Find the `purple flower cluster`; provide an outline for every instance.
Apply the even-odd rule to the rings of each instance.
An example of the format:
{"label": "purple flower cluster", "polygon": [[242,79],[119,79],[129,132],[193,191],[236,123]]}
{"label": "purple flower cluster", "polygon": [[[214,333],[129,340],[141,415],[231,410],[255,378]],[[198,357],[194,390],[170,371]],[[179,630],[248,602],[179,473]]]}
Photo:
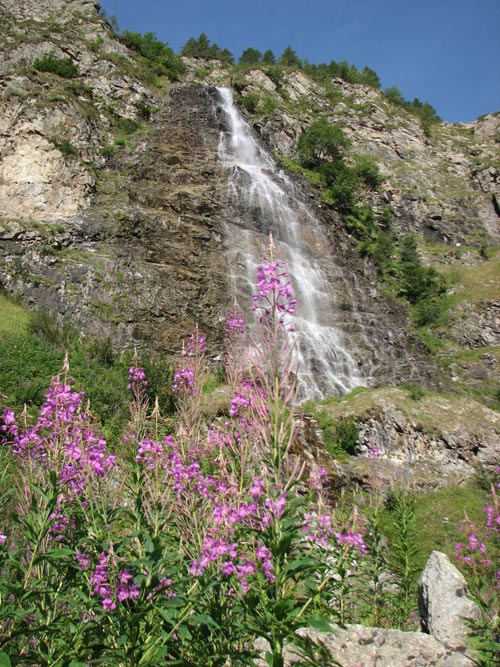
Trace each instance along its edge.
{"label": "purple flower cluster", "polygon": [[135,460],[143,464],[150,469],[154,469],[159,465],[163,468],[166,464],[164,457],[165,450],[162,444],[149,438],[145,438],[137,443],[138,450]]}
{"label": "purple flower cluster", "polygon": [[257,267],[257,293],[252,297],[254,302],[253,306],[253,310],[259,313],[258,317],[261,322],[270,318],[275,313],[280,313],[279,322],[284,325],[284,314],[294,314],[296,307],[296,300],[292,298],[293,294],[292,286],[287,273],[284,268],[284,263],[275,261],[266,261]]}
{"label": "purple flower cluster", "polygon": [[189,365],[187,365],[175,372],[172,390],[176,393],[193,394],[196,388],[194,369]]}
{"label": "purple flower cluster", "polygon": [[173,391],[188,398],[198,394],[202,390],[199,386],[199,378],[201,370],[204,369],[205,362],[206,342],[205,336],[197,328],[191,334],[187,344],[180,355],[179,366],[174,376]]}
{"label": "purple flower cluster", "polygon": [[331,514],[326,514],[304,513],[304,524],[303,528],[306,539],[310,542],[325,548],[332,548],[335,544],[341,547],[345,546],[355,549],[362,554],[367,554],[367,549],[362,532],[355,532],[351,530],[340,531],[335,529],[332,524],[332,518]]}
{"label": "purple flower cluster", "polygon": [[248,591],[250,584],[249,578],[258,571],[262,572],[267,579],[271,581],[275,580],[273,569],[272,554],[266,546],[261,544],[253,549],[248,545],[243,545],[237,542],[207,536],[203,542],[202,549],[198,560],[193,560],[188,572],[193,576],[202,576],[204,572],[213,563],[223,577],[229,577],[234,576],[239,583],[241,589],[244,593]]}
{"label": "purple flower cluster", "polygon": [[245,331],[245,326],[243,316],[241,312],[235,309],[233,309],[229,314],[226,323],[226,334],[229,338],[233,338],[235,336],[240,336],[244,335]]}
{"label": "purple flower cluster", "polygon": [[229,413],[231,417],[241,416],[256,406],[256,395],[252,384],[247,380],[243,380],[239,388],[235,393],[231,401],[231,405]]}
{"label": "purple flower cluster", "polygon": [[145,389],[148,383],[147,382],[144,369],[140,367],[131,366],[129,369],[128,387],[129,389],[138,390]]}
{"label": "purple flower cluster", "polygon": [[155,586],[154,591],[150,591],[147,596],[147,600],[152,600],[155,594],[162,593],[168,598],[175,598],[176,594],[172,587],[173,585],[173,580],[166,577],[162,577],[159,583]]}
{"label": "purple flower cluster", "polygon": [[[241,590],[246,593],[251,582],[249,578],[260,573],[271,582],[275,580],[272,552],[264,543],[264,536],[268,533],[270,526],[278,521],[285,510],[287,500],[285,492],[280,492],[274,497],[267,496],[265,492],[265,480],[260,478],[253,478],[247,491],[243,493],[226,493],[214,500],[212,517],[208,523],[209,528],[204,538],[201,551],[198,559],[193,559],[189,571],[192,576],[202,576],[207,568],[214,566],[223,577],[235,576]],[[252,501],[245,501],[250,496]]]}
{"label": "purple flower cluster", "polygon": [[40,415],[35,425],[24,430],[19,428],[13,411],[9,409],[4,411],[1,429],[12,446],[12,453],[16,456],[37,464],[43,468],[56,471],[60,481],[66,490],[65,494],[67,498],[83,495],[89,478],[105,476],[115,465],[115,454],[106,454],[106,440],[93,429],[91,415],[80,409],[84,394],[72,391],[70,383],[62,383],[58,375],[52,382],[40,411]]}
{"label": "purple flower cluster", "polygon": [[206,337],[196,328],[191,334],[188,342],[186,351],[188,356],[195,356],[204,354],[206,350]]}
{"label": "purple flower cluster", "polygon": [[132,600],[137,599],[140,595],[140,590],[132,575],[127,569],[123,569],[116,573],[111,582],[109,560],[110,562],[110,553],[102,552],[99,557],[98,562],[89,579],[89,583],[91,587],[91,596],[100,598],[102,607],[105,611],[110,612],[116,609],[117,603],[121,603],[127,600]]}

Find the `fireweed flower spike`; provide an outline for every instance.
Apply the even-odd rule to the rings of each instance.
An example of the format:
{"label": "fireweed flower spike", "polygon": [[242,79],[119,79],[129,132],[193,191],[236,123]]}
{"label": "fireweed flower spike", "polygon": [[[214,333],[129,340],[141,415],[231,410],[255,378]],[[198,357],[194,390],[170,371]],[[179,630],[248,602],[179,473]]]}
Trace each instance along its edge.
{"label": "fireweed flower spike", "polygon": [[[296,308],[296,300],[292,298],[292,286],[283,262],[274,260],[275,247],[271,234],[268,249],[269,256],[263,259],[263,263],[257,267],[257,292],[253,296],[253,308],[261,322],[267,319],[277,317],[282,326],[286,326],[285,315],[294,313]],[[288,330],[293,331],[292,327],[288,325]]]}

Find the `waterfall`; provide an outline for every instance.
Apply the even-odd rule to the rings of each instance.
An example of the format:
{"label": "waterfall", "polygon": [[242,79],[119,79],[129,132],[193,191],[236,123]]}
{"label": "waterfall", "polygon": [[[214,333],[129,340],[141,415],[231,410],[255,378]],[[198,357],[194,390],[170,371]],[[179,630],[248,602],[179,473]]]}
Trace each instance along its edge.
{"label": "waterfall", "polygon": [[[328,244],[319,222],[307,206],[291,181],[280,171],[272,158],[255,139],[249,126],[238,112],[229,89],[218,88],[220,106],[225,116],[226,129],[220,133],[219,158],[228,173],[228,187],[233,217],[229,222],[227,253],[232,287],[240,303],[248,302],[255,289],[256,269],[271,232],[291,279],[298,304],[294,322],[299,373],[297,378],[300,399],[319,399],[327,396],[344,394],[356,386],[367,384],[360,372],[342,330],[342,314],[336,303],[336,285],[345,282],[342,269],[331,265],[328,255]],[[329,261],[328,274],[324,267]]]}

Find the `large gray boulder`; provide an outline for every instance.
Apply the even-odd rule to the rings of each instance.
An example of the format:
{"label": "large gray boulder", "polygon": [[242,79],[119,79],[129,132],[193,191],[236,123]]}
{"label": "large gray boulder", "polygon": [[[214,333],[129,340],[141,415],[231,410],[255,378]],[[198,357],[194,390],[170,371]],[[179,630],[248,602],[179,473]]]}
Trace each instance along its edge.
{"label": "large gray boulder", "polygon": [[479,609],[475,603],[467,598],[468,589],[467,584],[463,576],[443,552],[433,551],[422,574],[419,584],[419,608],[423,631],[431,634],[434,638],[453,651],[465,651],[467,644],[467,619],[472,620],[479,618]]}
{"label": "large gray boulder", "polygon": [[[332,633],[319,632],[306,628],[299,630],[298,635],[309,638],[314,646],[313,651],[314,656],[323,667],[473,667],[473,663],[462,653],[452,651],[431,636],[420,632],[409,632],[357,625],[349,625],[344,628],[335,627]],[[285,667],[301,664],[301,657],[293,647],[285,649]],[[266,642],[259,640],[257,646],[263,654],[269,649]],[[267,667],[264,660],[256,661],[256,667]]]}

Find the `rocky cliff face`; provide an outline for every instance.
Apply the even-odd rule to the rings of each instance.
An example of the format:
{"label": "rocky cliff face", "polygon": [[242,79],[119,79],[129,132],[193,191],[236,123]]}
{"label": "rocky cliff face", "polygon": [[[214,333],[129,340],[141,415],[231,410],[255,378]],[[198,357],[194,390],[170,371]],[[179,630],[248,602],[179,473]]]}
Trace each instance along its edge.
{"label": "rocky cliff face", "polygon": [[[110,335],[119,346],[147,340],[154,348],[174,350],[197,321],[203,328],[216,329],[223,306],[220,259],[213,258],[219,243],[214,188],[218,134],[212,119],[213,105],[202,87],[182,89],[182,99],[173,91],[166,102],[165,90],[148,88],[141,82],[137,65],[128,50],[110,36],[109,27],[98,16],[95,2],[52,2],[40,12],[29,3],[4,2],[1,6],[8,28],[2,74],[0,202],[2,206],[2,282],[6,288],[34,306],[46,307],[69,319],[84,332]],[[48,54],[60,59],[69,58],[77,65],[79,77],[69,79],[31,69],[32,62]],[[137,129],[137,105],[139,101],[159,109],[153,126],[144,126],[132,139],[129,128]]]}
{"label": "rocky cliff face", "polygon": [[[3,213],[0,222],[1,283],[32,306],[47,307],[89,334],[109,335],[117,346],[143,344],[168,352],[178,351],[181,339],[198,323],[209,335],[212,354],[220,352],[224,316],[231,298],[227,289],[225,256],[234,210],[228,203],[225,172],[217,161],[217,147],[224,120],[217,108],[214,84],[228,83],[229,73],[210,64],[201,76],[197,63],[188,60],[185,81],[173,86],[155,77],[141,59],[117,41],[92,1],[33,3],[4,0],[0,4],[5,35],[2,47],[0,107],[0,202]],[[261,70],[246,72],[237,86],[242,96],[253,94],[264,103],[271,98],[270,111],[250,118],[263,143],[282,156],[292,154],[301,131],[320,113],[341,125],[352,140],[356,152],[376,155],[386,180],[381,191],[370,195],[374,207],[393,206],[399,231],[418,231],[445,242],[499,240],[497,194],[498,118],[493,115],[466,127],[443,126],[432,139],[427,138],[415,119],[392,108],[375,90],[334,80],[335,100],[300,72],[293,73],[278,85]],[[440,376],[428,363],[421,343],[409,333],[406,310],[378,290],[374,268],[358,254],[338,215],[324,206],[318,193],[303,180],[298,185],[329,234],[330,244],[325,250],[349,277],[345,288],[339,281],[339,300],[345,334],[356,341],[357,359],[375,382],[423,381],[439,386]],[[67,78],[32,68],[35,60],[48,56],[69,59],[78,67],[77,77]],[[151,120],[141,119],[141,110],[153,111]]]}
{"label": "rocky cliff face", "polygon": [[[418,119],[388,102],[379,91],[364,85],[346,83],[340,79],[332,79],[333,89],[327,91],[300,72],[293,72],[285,81],[277,83],[259,69],[243,75],[239,87],[243,97],[253,95],[267,104],[271,112],[261,115],[257,120],[259,130],[272,147],[280,154],[292,156],[300,133],[319,115],[324,115],[333,123],[341,127],[352,142],[352,152],[375,156],[385,178],[383,188],[371,197],[375,206],[391,205],[396,213],[396,228],[401,232],[415,232],[434,240],[447,243],[482,242],[497,243],[500,239],[500,115],[490,114],[473,123],[449,125],[443,124],[433,130],[431,137],[426,134]],[[210,76],[216,80],[219,73],[215,70]]]}

